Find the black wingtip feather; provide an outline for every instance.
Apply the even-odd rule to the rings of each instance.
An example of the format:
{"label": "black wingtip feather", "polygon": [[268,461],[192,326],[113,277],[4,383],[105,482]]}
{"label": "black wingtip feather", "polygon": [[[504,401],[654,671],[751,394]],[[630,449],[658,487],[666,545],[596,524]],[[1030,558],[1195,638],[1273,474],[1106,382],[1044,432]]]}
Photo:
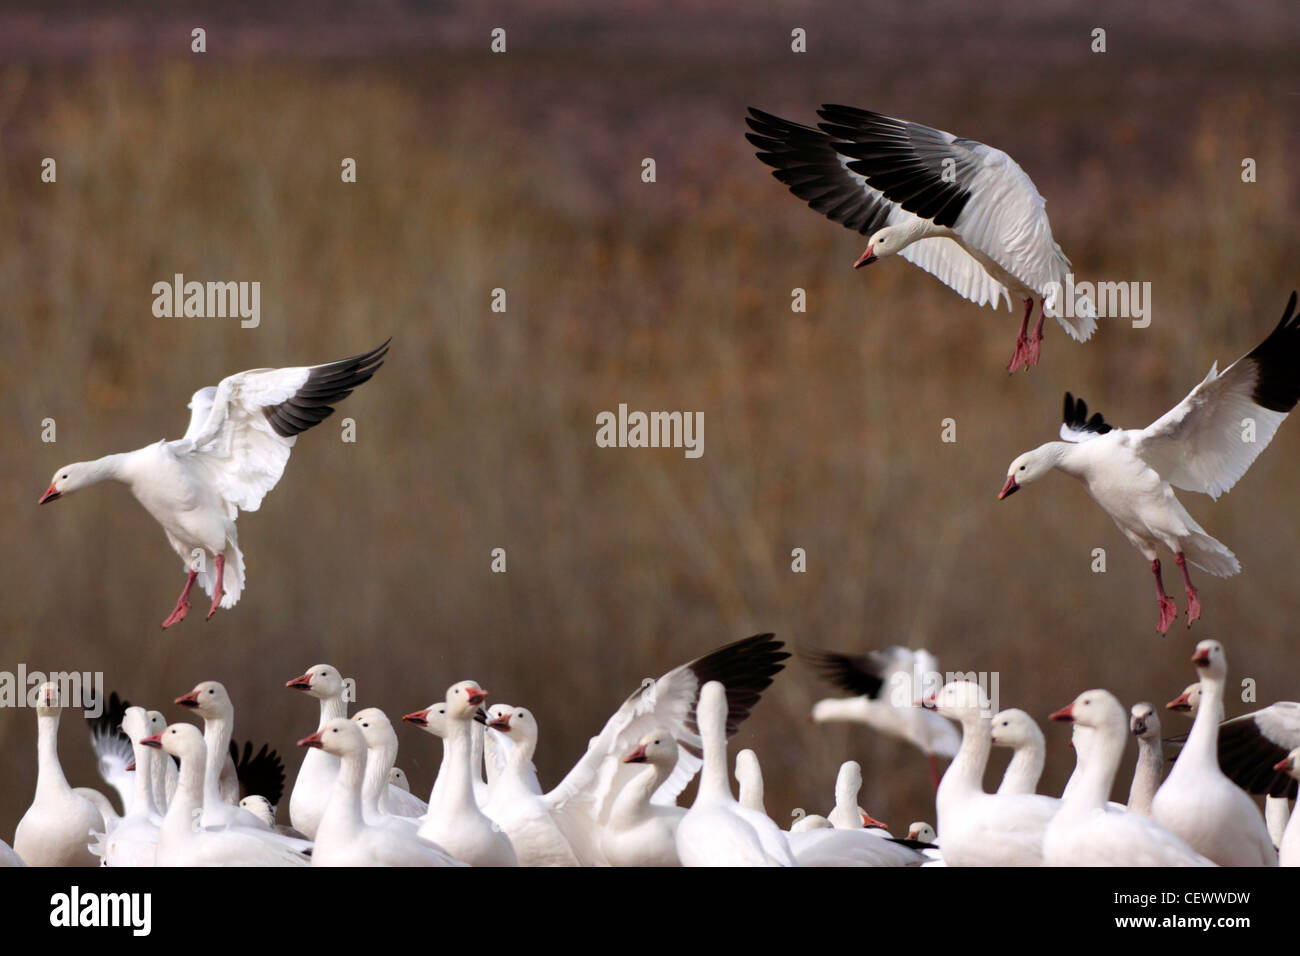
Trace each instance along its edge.
{"label": "black wingtip feather", "polygon": [[232,740],[230,744],[230,756],[234,762],[240,788],[240,797],[259,795],[265,797],[274,808],[283,798],[285,775],[284,765],[278,753],[265,743],[254,756],[252,742],[245,741],[242,756],[236,742]]}
{"label": "black wingtip feather", "polygon": [[1081,398],[1075,399],[1067,390],[1064,399],[1063,422],[1074,431],[1091,432],[1098,434],[1105,434],[1112,430],[1112,426],[1106,423],[1101,413],[1095,413],[1089,418],[1086,402]]}
{"label": "black wingtip feather", "polygon": [[333,405],[345,399],[358,387],[368,381],[382,365],[391,341],[391,336],[384,343],[368,352],[332,363],[313,368],[304,384],[288,399],[276,405],[264,407],[263,412],[274,430],[283,437],[292,437],[318,424],[334,413]]}
{"label": "black wingtip feather", "polygon": [[[686,665],[695,673],[699,688],[711,681],[718,681],[725,686],[728,703],[727,736],[732,736],[761,698],[762,693],[784,667],[784,663],[791,655],[785,651],[783,642],[775,639],[772,633],[762,633],[728,644]],[[696,730],[694,704],[687,722],[688,729]]]}
{"label": "black wingtip feather", "polygon": [[885,676],[881,662],[869,656],[849,655],[812,648],[801,647],[798,654],[829,683],[856,696],[863,696],[876,699],[885,683]]}
{"label": "black wingtip feather", "polygon": [[1246,356],[1255,362],[1258,376],[1252,396],[1253,401],[1264,408],[1281,413],[1289,413],[1300,400],[1300,315],[1296,315],[1297,293],[1292,291],[1285,313],[1271,334]]}
{"label": "black wingtip feather", "polygon": [[131,706],[128,701],[119,697],[116,691],[112,691],[101,714],[97,717],[85,717],[93,735],[126,736],[120,730],[120,725],[127,709]]}

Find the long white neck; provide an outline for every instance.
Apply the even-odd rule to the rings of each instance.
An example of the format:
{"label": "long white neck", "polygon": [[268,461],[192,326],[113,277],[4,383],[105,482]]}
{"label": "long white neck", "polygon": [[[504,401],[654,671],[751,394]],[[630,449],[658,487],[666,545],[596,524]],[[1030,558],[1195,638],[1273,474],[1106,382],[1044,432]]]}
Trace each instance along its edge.
{"label": "long white neck", "polygon": [[347,753],[339,756],[339,771],[332,784],[329,798],[321,822],[321,828],[332,837],[345,837],[350,833],[356,833],[365,825],[362,804],[362,786],[369,761],[365,751]]}
{"label": "long white neck", "polygon": [[962,741],[956,756],[945,772],[936,795],[936,803],[940,817],[944,815],[943,806],[953,807],[969,795],[983,793],[983,777],[991,749],[991,719],[976,714],[962,716]]}
{"label": "long white neck", "polygon": [[385,743],[381,743],[367,749],[365,761],[365,774],[362,792],[362,800],[364,812],[372,816],[377,816],[383,812],[382,803],[388,783],[388,776],[396,757],[395,748]]}
{"label": "long white neck", "polygon": [[[346,718],[347,714],[346,701],[341,693],[336,695],[320,699],[318,730],[328,721],[338,718]],[[319,750],[317,747],[312,750]]]}
{"label": "long white neck", "polygon": [[1108,723],[1091,729],[1091,737],[1085,750],[1079,753],[1076,781],[1063,798],[1063,806],[1075,810],[1095,810],[1106,805],[1122,757],[1123,747],[1127,733],[1122,724],[1113,726]]}
{"label": "long white neck", "polygon": [[1163,757],[1158,738],[1152,739],[1138,738],[1138,757],[1130,790],[1127,806],[1128,811],[1150,816],[1152,800],[1159,786],[1163,768]]}
{"label": "long white neck", "polygon": [[[472,732],[472,719],[457,719],[448,715],[443,759],[435,789],[439,797],[438,812],[455,814],[470,808],[478,809],[473,794],[471,774]],[[434,807],[431,802],[429,813],[433,815]]]}
{"label": "long white neck", "polygon": [[835,806],[830,816],[831,823],[837,829],[865,829],[857,803],[859,790],[850,784],[842,785],[837,783],[835,794]]}
{"label": "long white neck", "polygon": [[697,714],[703,743],[703,764],[699,788],[699,796],[729,800],[734,800],[728,775],[727,745],[725,730],[725,715],[720,716]]}
{"label": "long white neck", "polygon": [[163,832],[173,835],[189,835],[196,832],[203,803],[203,795],[206,753],[205,749],[181,760],[177,788],[168,806],[163,825]]}
{"label": "long white neck", "polygon": [[765,793],[763,779],[761,773],[751,770],[742,777],[738,775],[739,783],[739,802],[746,807],[766,815],[764,800]]}
{"label": "long white neck", "polygon": [[609,826],[616,828],[633,826],[650,815],[651,798],[670,773],[672,769],[661,765],[649,764],[633,777],[620,791],[610,812]]}
{"label": "long white neck", "polygon": [[1042,772],[1045,760],[1045,742],[1040,738],[1030,740],[1015,749],[1011,760],[1007,767],[997,792],[1004,794],[1031,794],[1035,792]]}
{"label": "long white neck", "polygon": [[[1174,769],[1194,763],[1218,766],[1217,745],[1219,724],[1223,714],[1223,680],[1217,677],[1205,676],[1200,680],[1200,700],[1193,726],[1179,760],[1175,762]],[[1183,762],[1188,757],[1192,757],[1193,761]]]}
{"label": "long white neck", "polygon": [[894,252],[897,252],[913,243],[926,238],[949,236],[953,235],[951,229],[936,225],[933,221],[914,216],[907,221],[894,226],[890,231],[897,242]]}
{"label": "long white neck", "polygon": [[157,751],[144,745],[137,740],[132,740],[132,747],[135,765],[134,780],[134,799],[130,814],[143,817],[150,817],[158,814],[158,808],[154,800],[152,781],[153,762],[152,757]]}
{"label": "long white neck", "polygon": [[59,713],[47,715],[38,715],[38,771],[36,791],[38,797],[64,795],[71,792],[60,763],[57,751],[57,736],[59,721]]}
{"label": "long white neck", "polygon": [[133,452],[106,455],[93,461],[83,463],[81,472],[84,477],[82,487],[108,480],[114,480],[128,484],[134,479],[130,467]]}
{"label": "long white neck", "polygon": [[222,802],[220,791],[220,775],[224,768],[233,729],[231,721],[222,715],[205,719],[204,730],[204,742],[206,750],[205,775],[203,782],[203,797],[205,804],[216,805]]}

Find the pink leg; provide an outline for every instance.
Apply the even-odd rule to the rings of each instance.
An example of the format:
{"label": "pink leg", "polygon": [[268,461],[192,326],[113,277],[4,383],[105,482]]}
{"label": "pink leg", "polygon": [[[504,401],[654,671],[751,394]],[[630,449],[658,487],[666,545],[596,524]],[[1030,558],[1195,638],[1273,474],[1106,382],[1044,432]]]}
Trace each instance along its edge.
{"label": "pink leg", "polygon": [[1176,561],[1183,575],[1185,590],[1188,601],[1188,616],[1187,625],[1189,629],[1193,622],[1199,618],[1201,611],[1196,588],[1192,585],[1186,565],[1185,555],[1179,551],[1176,555]]}
{"label": "pink leg", "polygon": [[186,583],[177,601],[174,609],[161,625],[164,630],[184,619],[190,607],[189,594],[197,576],[197,572],[192,570],[188,572]]}
{"label": "pink leg", "polygon": [[223,589],[224,555],[218,554],[215,559],[217,572],[217,577],[211,606],[207,616],[207,620],[211,618],[218,608],[222,597]]}
{"label": "pink leg", "polygon": [[1164,591],[1161,573],[1161,565],[1158,558],[1151,562],[1151,569],[1155,579],[1159,612],[1158,632],[1165,634],[1177,617],[1176,605],[1172,598]]}
{"label": "pink leg", "polygon": [[1027,335],[1028,323],[1033,307],[1033,298],[1025,299],[1025,312],[1016,342],[1015,350],[1008,366],[1008,371],[1014,374],[1023,364],[1026,369],[1034,362],[1030,360],[1030,347]]}
{"label": "pink leg", "polygon": [[936,792],[940,784],[941,776],[939,772],[937,756],[932,753],[928,755],[931,782]]}
{"label": "pink leg", "polygon": [[1029,342],[1029,352],[1028,365],[1037,365],[1040,355],[1040,344],[1043,338],[1043,330],[1045,319],[1045,308],[1040,310],[1040,314]]}

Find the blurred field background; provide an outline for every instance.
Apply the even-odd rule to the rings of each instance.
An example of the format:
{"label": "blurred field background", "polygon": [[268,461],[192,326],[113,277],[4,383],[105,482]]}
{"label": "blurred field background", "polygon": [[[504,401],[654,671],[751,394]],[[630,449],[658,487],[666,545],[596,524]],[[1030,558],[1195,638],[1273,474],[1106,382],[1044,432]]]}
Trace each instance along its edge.
{"label": "blurred field background", "polygon": [[[1237,489],[1218,503],[1184,493],[1191,511],[1240,556],[1245,573],[1225,583],[1200,573],[1203,621],[1158,637],[1148,568],[1079,487],[1060,475],[1004,503],[994,500],[1011,457],[1054,436],[1066,388],[1121,425],[1144,425],[1270,330],[1300,277],[1296,240],[1300,25],[1291,2],[1194,2],[1166,10],[1113,2],[868,4],[676,2],[461,3],[230,5],[199,11],[151,1],[114,15],[93,4],[23,3],[0,7],[0,434],[6,461],[0,476],[0,669],[105,671],[108,687],[181,720],[170,700],[205,678],[225,681],[237,705],[236,734],[279,747],[293,775],[317,708],[281,685],[313,663],[330,662],[357,679],[359,702],[398,715],[428,704],[465,676],[539,715],[542,783],[553,785],[637,683],[725,642],[767,629],[790,642],[855,652],[896,643],[933,649],[945,670],[998,671],[1002,706],[1022,706],[1040,719],[1089,686],[1163,704],[1190,681],[1194,640],[1222,638],[1234,677],[1256,678],[1260,703],[1300,696],[1294,546],[1300,522],[1300,426],[1288,424]],[[845,102],[936,125],[1007,149],[1036,181],[1079,278],[1152,282],[1151,328],[1110,321],[1083,347],[1050,322],[1041,364],[1027,375],[1005,375],[1018,316],[975,308],[900,259],[851,272],[863,241],[812,212],[769,176],[742,136],[749,104],[809,123],[821,102]],[[327,423],[302,437],[279,487],[240,526],[248,588],[236,609],[159,632],[184,577],[160,530],[120,486],[102,486],[41,509],[35,503],[56,467],[182,434],[190,392],[241,368],[334,361],[393,335],[389,363]],[[802,717],[827,688],[794,660],[732,745],[759,751],[772,815],[829,810],[837,764],[851,757],[864,764],[863,806],[898,829],[935,815],[923,757],[854,727],[810,727]],[[618,406],[705,412],[705,454],[596,448],[595,414]],[[153,318],[151,284],[180,272],[189,279],[261,281],[262,322]],[[34,789],[34,713],[0,713],[0,834],[8,840]],[[441,752],[424,734],[403,726],[398,762],[426,796]],[[72,785],[98,784],[79,715],[65,714],[60,751]],[[1064,729],[1049,726],[1045,789],[1057,793],[1073,763]],[[192,26],[208,29],[208,54],[189,53]],[[508,54],[487,51],[494,26],[508,29]],[[358,184],[339,182],[342,157],[358,159]],[[792,27],[808,29],[809,53],[790,53]],[[508,574],[488,573],[494,547],[508,549]],[[1092,27],[1108,29],[1108,53],[1089,52]],[[58,160],[57,185],[38,180],[44,156]],[[1240,182],[1242,157],[1258,160],[1258,183]],[[808,290],[808,314],[790,312],[792,288]],[[340,418],[356,418],[357,443],[339,441]],[[1089,573],[1094,547],[1107,549],[1108,573]],[[508,313],[489,311],[492,288],[507,289]],[[792,548],[808,550],[808,573],[790,572]],[[657,159],[658,183],[639,181],[645,156]],[[939,441],[945,417],[957,419],[957,443]],[[57,420],[57,444],[40,442],[44,418]],[[1171,561],[1166,586],[1184,603]]]}

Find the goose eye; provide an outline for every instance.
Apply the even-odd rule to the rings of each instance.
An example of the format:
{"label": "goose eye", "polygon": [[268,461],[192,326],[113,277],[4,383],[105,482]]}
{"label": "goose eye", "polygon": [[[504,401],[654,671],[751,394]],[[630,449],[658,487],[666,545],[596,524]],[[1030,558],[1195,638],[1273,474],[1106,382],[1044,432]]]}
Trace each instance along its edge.
{"label": "goose eye", "polygon": [[1019,469],[1021,471],[1027,470],[1025,465],[1021,465]]}

